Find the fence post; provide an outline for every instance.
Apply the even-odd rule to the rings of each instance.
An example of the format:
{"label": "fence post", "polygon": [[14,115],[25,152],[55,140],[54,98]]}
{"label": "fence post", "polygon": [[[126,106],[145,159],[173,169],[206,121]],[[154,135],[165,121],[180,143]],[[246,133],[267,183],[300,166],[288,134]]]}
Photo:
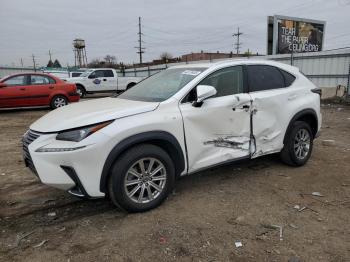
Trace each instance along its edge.
{"label": "fence post", "polygon": [[152,75],[150,73],[150,66],[148,66],[147,70],[148,68],[148,76]]}
{"label": "fence post", "polygon": [[349,99],[350,97],[350,62],[349,65],[348,72],[347,87],[347,99]]}

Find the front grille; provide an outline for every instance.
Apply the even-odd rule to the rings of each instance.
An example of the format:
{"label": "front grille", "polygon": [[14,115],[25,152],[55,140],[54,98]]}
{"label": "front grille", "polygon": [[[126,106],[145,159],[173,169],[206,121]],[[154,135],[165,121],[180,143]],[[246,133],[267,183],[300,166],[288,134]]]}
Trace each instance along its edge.
{"label": "front grille", "polygon": [[25,134],[22,139],[23,147],[23,155],[24,161],[26,166],[29,167],[32,172],[37,175],[37,172],[34,165],[28,149],[28,146],[41,135],[31,130],[28,130]]}

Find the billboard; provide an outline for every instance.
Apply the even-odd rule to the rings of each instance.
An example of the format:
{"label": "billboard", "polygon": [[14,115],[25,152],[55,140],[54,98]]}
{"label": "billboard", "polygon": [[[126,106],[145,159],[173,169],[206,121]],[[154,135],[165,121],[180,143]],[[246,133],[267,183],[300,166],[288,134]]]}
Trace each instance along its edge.
{"label": "billboard", "polygon": [[307,19],[281,16],[268,17],[268,41],[267,54],[287,54],[296,53],[313,52],[322,51],[325,26],[325,22]]}

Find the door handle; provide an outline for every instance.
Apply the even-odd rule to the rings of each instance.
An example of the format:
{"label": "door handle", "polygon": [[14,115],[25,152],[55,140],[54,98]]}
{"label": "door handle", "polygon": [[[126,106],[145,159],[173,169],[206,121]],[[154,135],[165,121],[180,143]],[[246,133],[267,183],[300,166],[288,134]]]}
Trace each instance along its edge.
{"label": "door handle", "polygon": [[27,90],[24,88],[20,88],[21,91]]}
{"label": "door handle", "polygon": [[235,111],[237,109],[241,109],[247,111],[250,109],[250,105],[243,105],[243,106],[239,108],[233,107],[232,110]]}
{"label": "door handle", "polygon": [[103,81],[107,81],[107,79],[103,79]]}
{"label": "door handle", "polygon": [[50,85],[49,89],[53,89],[55,87],[51,86]]}

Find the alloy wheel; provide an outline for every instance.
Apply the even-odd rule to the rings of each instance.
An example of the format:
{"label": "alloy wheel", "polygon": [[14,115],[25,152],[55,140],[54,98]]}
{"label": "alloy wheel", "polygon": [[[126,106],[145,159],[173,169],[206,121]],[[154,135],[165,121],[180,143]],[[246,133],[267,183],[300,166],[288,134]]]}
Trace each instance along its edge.
{"label": "alloy wheel", "polygon": [[306,158],[310,150],[310,146],[311,142],[309,131],[303,128],[301,129],[299,129],[295,136],[294,141],[294,152],[296,157],[301,160],[302,160]]}
{"label": "alloy wheel", "polygon": [[166,168],[159,159],[149,157],[151,158],[143,158],[134,162],[128,170],[124,180],[124,186],[127,197],[134,202],[139,203],[148,203],[156,199],[162,192],[166,184],[167,177]]}
{"label": "alloy wheel", "polygon": [[57,97],[56,99],[55,97],[54,104],[55,108],[57,108],[65,106],[67,103],[65,99],[61,97]]}

